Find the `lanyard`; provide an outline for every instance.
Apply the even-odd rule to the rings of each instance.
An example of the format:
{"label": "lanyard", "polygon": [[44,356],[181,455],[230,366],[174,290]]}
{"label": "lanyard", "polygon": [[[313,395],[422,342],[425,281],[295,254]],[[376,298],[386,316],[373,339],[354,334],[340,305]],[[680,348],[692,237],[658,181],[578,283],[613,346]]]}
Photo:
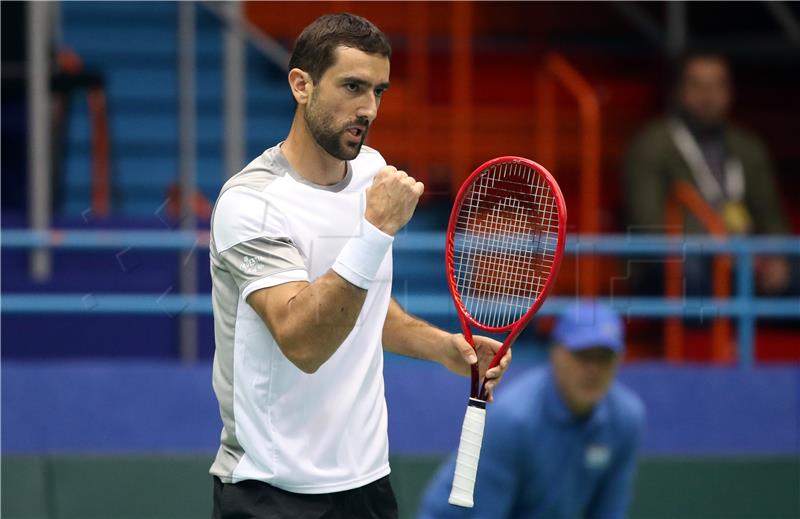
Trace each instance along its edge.
{"label": "lanyard", "polygon": [[735,202],[741,202],[744,197],[744,172],[741,160],[736,157],[728,158],[725,165],[723,177],[724,189],[710,169],[696,140],[684,123],[676,118],[672,118],[669,123],[669,129],[674,143],[689,167],[696,183],[704,198],[713,204],[717,204],[724,201]]}

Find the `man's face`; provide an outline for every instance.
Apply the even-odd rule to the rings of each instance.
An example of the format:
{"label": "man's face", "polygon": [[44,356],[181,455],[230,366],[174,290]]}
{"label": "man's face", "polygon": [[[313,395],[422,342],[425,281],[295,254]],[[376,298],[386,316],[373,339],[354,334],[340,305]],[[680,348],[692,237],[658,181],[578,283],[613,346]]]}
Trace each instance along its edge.
{"label": "man's face", "polygon": [[614,378],[619,360],[617,354],[605,347],[595,347],[573,352],[561,345],[555,345],[551,351],[551,362],[558,387],[562,397],[572,411],[581,413],[590,411],[606,394]]}
{"label": "man's face", "polygon": [[685,66],[679,90],[679,101],[684,112],[691,117],[694,122],[709,127],[718,126],[724,123],[729,111],[732,95],[727,65],[722,60],[711,57],[700,57],[690,60]]}
{"label": "man's face", "polygon": [[357,49],[341,46],[336,49],[334,64],[326,70],[318,82],[314,85],[304,112],[305,122],[317,143],[330,155],[340,160],[352,160],[358,155],[371,124],[376,118],[382,95],[389,85],[389,71],[390,67],[388,58],[374,54],[369,54]]}

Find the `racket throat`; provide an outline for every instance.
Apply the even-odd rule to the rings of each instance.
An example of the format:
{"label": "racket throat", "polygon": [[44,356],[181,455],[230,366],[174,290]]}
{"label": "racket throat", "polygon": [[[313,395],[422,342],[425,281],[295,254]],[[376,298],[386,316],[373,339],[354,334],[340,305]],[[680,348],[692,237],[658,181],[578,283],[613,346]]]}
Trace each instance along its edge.
{"label": "racket throat", "polygon": [[480,384],[480,380],[478,363],[476,363],[471,365],[471,377],[470,400],[477,399],[481,400],[485,400],[483,393],[483,389]]}
{"label": "racket throat", "polygon": [[[480,378],[479,373],[479,364],[475,363],[470,366],[471,370],[471,379],[470,396],[474,398],[479,397]],[[466,318],[463,313],[459,313],[459,319],[464,337],[473,349],[477,356],[473,335]]]}

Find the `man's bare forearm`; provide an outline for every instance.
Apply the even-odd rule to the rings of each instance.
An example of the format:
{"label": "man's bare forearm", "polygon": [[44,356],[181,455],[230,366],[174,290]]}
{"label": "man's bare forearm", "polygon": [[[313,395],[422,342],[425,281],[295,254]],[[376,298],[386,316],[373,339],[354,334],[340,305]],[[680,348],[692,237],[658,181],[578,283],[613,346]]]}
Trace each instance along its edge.
{"label": "man's bare forearm", "polygon": [[406,313],[393,298],[390,303],[383,330],[383,346],[385,351],[440,363],[449,370],[463,376],[471,376],[471,365],[478,363],[479,375],[487,379],[486,388],[490,394],[507,368],[511,357],[509,349],[500,365],[488,371],[488,367],[495,354],[503,344],[488,337],[473,336],[474,346],[465,340],[463,334],[451,334]]}
{"label": "man's bare forearm", "polygon": [[450,340],[451,334],[436,327],[407,313],[393,298],[390,303],[383,331],[383,346],[386,351],[420,359],[442,362],[444,351],[446,346]]}

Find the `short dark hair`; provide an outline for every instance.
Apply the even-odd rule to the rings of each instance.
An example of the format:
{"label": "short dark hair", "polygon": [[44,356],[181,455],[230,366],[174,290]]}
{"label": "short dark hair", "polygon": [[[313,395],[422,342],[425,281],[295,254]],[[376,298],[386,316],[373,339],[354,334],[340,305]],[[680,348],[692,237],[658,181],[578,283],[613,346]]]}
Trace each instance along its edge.
{"label": "short dark hair", "polygon": [[298,68],[308,73],[314,82],[318,82],[326,70],[333,65],[335,57],[334,52],[337,47],[342,46],[354,48],[370,54],[376,54],[389,58],[391,57],[391,46],[386,36],[374,24],[362,17],[347,13],[322,15],[304,29],[296,41],[289,63],[289,69]]}

